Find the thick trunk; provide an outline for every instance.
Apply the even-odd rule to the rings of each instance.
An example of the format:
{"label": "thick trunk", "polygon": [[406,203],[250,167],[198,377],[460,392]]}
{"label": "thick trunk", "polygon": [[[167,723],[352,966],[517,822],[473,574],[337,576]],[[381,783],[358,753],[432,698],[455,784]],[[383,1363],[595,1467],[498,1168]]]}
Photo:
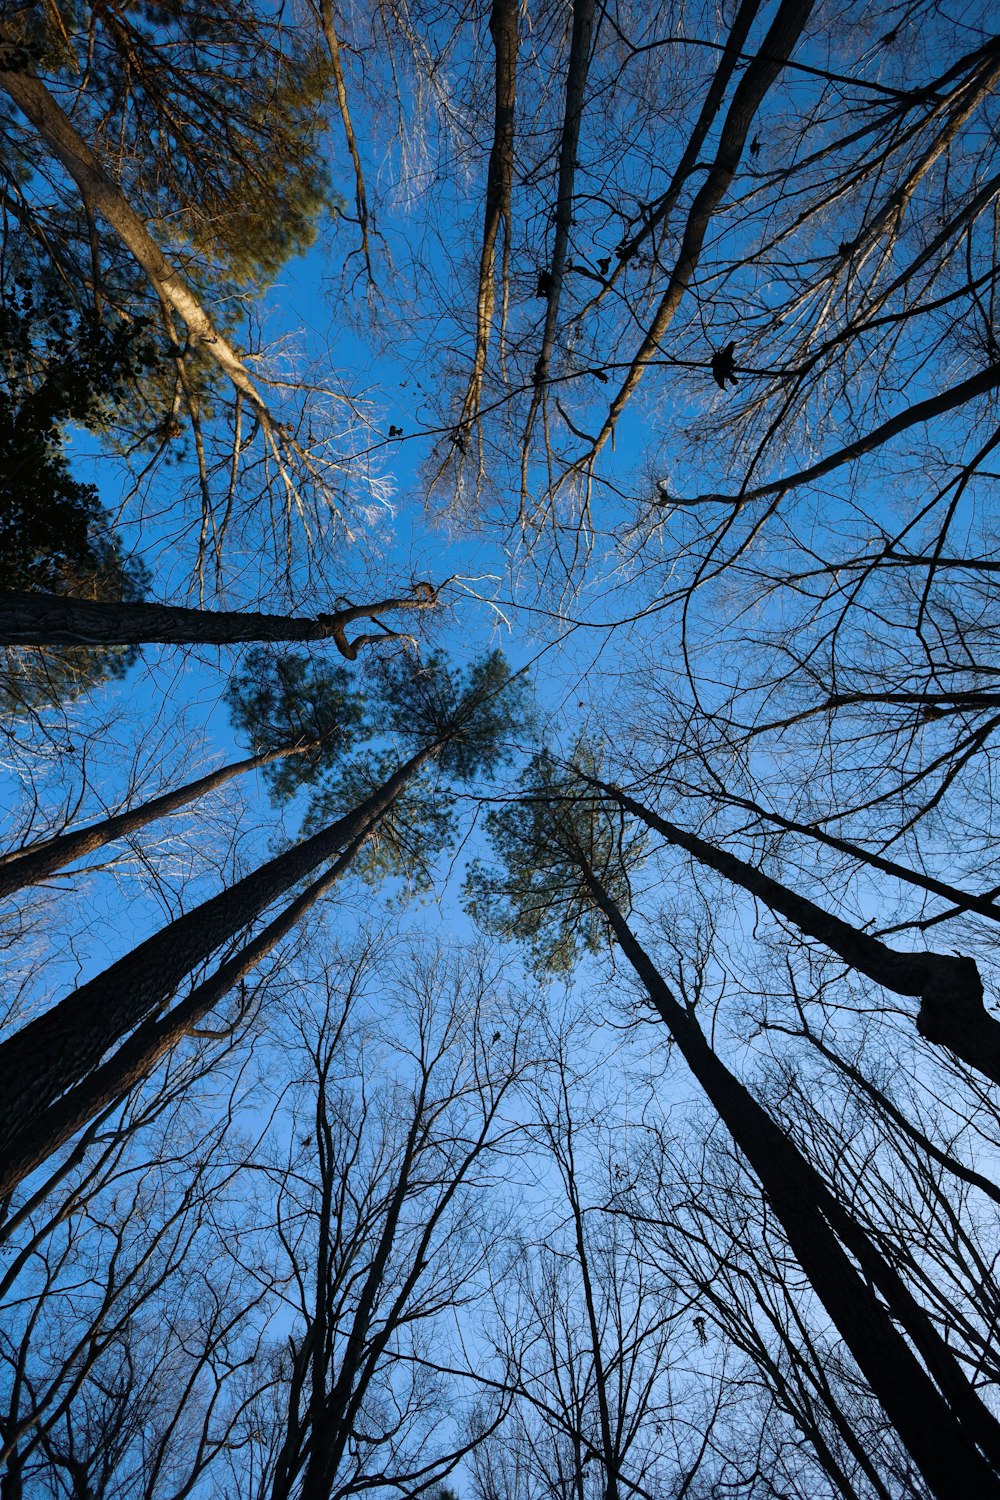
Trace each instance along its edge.
{"label": "thick trunk", "polygon": [[791,890],[753,866],[663,818],[611,784],[593,780],[593,785],[663,838],[745,890],[841,957],[847,964],[898,995],[920,998],[917,1029],[929,1041],[947,1047],[966,1063],[995,1082],[1000,1082],[1000,1023],[989,1015],[984,1004],[982,983],[975,961],[967,957],[929,952],[900,953]]}
{"label": "thick trunk", "polygon": [[218,645],[259,642],[332,640],[342,655],[353,661],[360,647],[381,637],[367,635],[348,641],[345,628],[358,619],[373,619],[385,612],[435,607],[437,594],[429,584],[421,584],[407,597],[389,598],[366,605],[352,605],[314,618],[247,612],[205,610],[152,603],[110,603],[40,593],[0,592],[0,646],[71,646],[104,647],[163,643]]}
{"label": "thick trunk", "polygon": [[[695,1020],[674,996],[626,923],[622,914],[588,866],[584,873],[595,899],[687,1063],[761,1183],[801,1267],[937,1500],[950,1500],[955,1494],[1000,1497],[1000,1479],[975,1445],[995,1424],[970,1386],[960,1415],[937,1389],[862,1276],[856,1270],[826,1218],[824,1205],[830,1198],[826,1185],[789,1139],[711,1049]],[[854,1225],[851,1249],[857,1255],[863,1235]],[[878,1254],[868,1245],[866,1276]]]}
{"label": "thick trunk", "polygon": [[311,747],[304,745],[286,749],[266,752],[226,766],[122,813],[110,816],[83,828],[35,843],[4,858],[0,863],[0,899],[25,886],[40,883],[56,871],[106,845],[126,837],[153,822],[194,802],[240,775],[263,767],[276,759],[303,752]]}
{"label": "thick trunk", "polygon": [[4,1199],[29,1174],[92,1119],[149,1075],[158,1062],[193,1029],[240,980],[250,973],[344,872],[364,840],[363,834],[348,847],[336,862],[281,912],[263,931],[181,1001],[165,1018],[144,1021],[111,1057],[62,1097],[12,1140],[0,1157],[0,1200]]}
{"label": "thick trunk", "polygon": [[274,901],[373,827],[421,766],[436,752],[437,745],[421,749],[355,810],[170,924],[0,1045],[0,1153],[41,1118],[47,1109],[100,1065],[108,1049],[119,1044],[133,1029],[168,1003],[187,974],[243,931]]}

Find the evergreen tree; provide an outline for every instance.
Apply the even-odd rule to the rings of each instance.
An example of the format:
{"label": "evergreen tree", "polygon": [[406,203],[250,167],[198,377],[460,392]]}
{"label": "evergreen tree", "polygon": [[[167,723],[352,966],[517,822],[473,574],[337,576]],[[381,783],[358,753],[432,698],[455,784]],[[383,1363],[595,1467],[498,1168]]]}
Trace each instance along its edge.
{"label": "evergreen tree", "polygon": [[[95,317],[79,315],[70,304],[50,293],[36,297],[27,281],[0,287],[0,591],[28,590],[103,602],[139,601],[148,587],[148,574],[140,559],[127,557],[94,485],[74,478],[66,451],[67,427],[73,426],[92,431],[105,422],[154,359],[143,319],[110,332]],[[28,655],[8,650],[0,691],[4,708],[14,712],[40,707],[92,687],[108,676],[121,676],[135,659],[136,648],[101,650],[75,647]]]}
{"label": "evergreen tree", "polygon": [[[289,926],[351,863],[368,840],[377,840],[396,800],[437,761],[443,774],[462,779],[491,774],[512,755],[516,736],[530,720],[530,702],[524,677],[513,677],[501,654],[495,651],[462,673],[436,655],[423,666],[389,665],[382,684],[381,708],[389,724],[402,723],[401,738],[412,753],[366,794],[359,782],[345,783],[361,801],[341,803],[338,815],[225,890],[180,917],[0,1044],[0,1181],[4,1193],[84,1121],[91,1098],[106,1099],[108,1077],[141,1076],[148,1058],[156,1058],[201,1014],[258,961]],[[435,803],[417,798],[390,868],[421,880],[422,869],[453,825],[437,808],[447,790],[440,786]],[[228,946],[238,951],[178,1009],[183,1020],[158,1020],[187,976]],[[256,918],[312,875],[314,880],[271,925],[270,934],[244,941]],[[376,856],[368,865],[368,875],[383,875],[387,864]],[[324,697],[321,677],[312,678],[316,699]],[[242,714],[247,698],[245,691],[233,696]],[[426,828],[417,819],[428,808],[432,814]],[[294,714],[291,696],[281,699],[284,710]],[[333,863],[326,876],[314,872]],[[324,687],[335,698],[335,685]]]}
{"label": "evergreen tree", "polygon": [[[470,906],[491,929],[526,942],[538,968],[564,972],[569,960],[594,944],[593,913],[634,971],[649,1002],[759,1180],[802,1268],[937,1500],[948,1500],[957,1483],[981,1494],[1000,1495],[1000,1428],[952,1352],[896,1271],[787,1135],[715,1053],[691,1008],[676,997],[639,941],[628,920],[630,874],[639,852],[624,832],[618,807],[592,785],[590,755],[584,776],[559,768],[544,754],[535,758],[525,777],[525,798],[490,812],[487,825],[501,864],[493,870],[477,864],[470,879]],[[904,1328],[920,1355],[918,1361],[893,1319]]]}

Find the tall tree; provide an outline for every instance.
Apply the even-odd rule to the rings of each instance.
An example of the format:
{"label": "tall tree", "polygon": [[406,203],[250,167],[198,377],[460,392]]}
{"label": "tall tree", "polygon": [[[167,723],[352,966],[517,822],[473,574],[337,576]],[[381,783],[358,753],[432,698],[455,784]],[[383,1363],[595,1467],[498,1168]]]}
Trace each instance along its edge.
{"label": "tall tree", "polygon": [[[435,1392],[436,1376],[421,1361],[441,1365],[448,1324],[460,1308],[475,1305],[477,1277],[488,1256],[493,1178],[524,1144],[517,1116],[525,1074],[535,1066],[517,1001],[475,954],[411,950],[396,974],[384,953],[369,947],[365,968],[389,974],[379,1020],[362,1014],[363,972],[347,986],[320,986],[312,1009],[294,1018],[301,1073],[289,1160],[280,1167],[279,1213],[296,1224],[286,1246],[300,1293],[291,1340],[281,1443],[269,1485],[273,1500],[295,1495],[312,1500],[378,1486],[426,1488],[450,1472],[474,1441],[456,1410],[447,1414]],[[489,1041],[499,1026],[503,1043]]]}
{"label": "tall tree", "polygon": [[[6,1183],[24,1174],[24,1162],[65,1137],[66,1124],[59,1111],[60,1101],[98,1069],[108,1051],[122,1043],[133,1029],[162,1011],[186,976],[245,932],[260,914],[326,862],[359,849],[425,766],[435,761],[444,773],[466,778],[491,770],[510,753],[509,733],[526,710],[520,682],[510,689],[510,673],[502,657],[494,652],[463,675],[449,670],[441,657],[432,657],[421,670],[398,664],[386,673],[384,692],[389,723],[414,751],[351,809],[157,933],[0,1044],[0,1076],[3,1080],[0,1134]],[[242,957],[220,970],[232,984],[247,970]],[[273,937],[246,950],[254,963],[273,946]],[[322,878],[312,889],[314,900],[327,886]],[[141,1057],[147,1056],[145,1034],[138,1045]]]}
{"label": "tall tree", "polygon": [[[960,1465],[968,1484],[999,1493],[1000,1427],[903,1281],[785,1133],[711,1048],[693,1013],[678,1000],[631,929],[621,905],[630,899],[614,814],[595,799],[580,798],[580,782],[561,782],[544,756],[533,766],[532,802],[491,813],[492,831],[506,868],[490,876],[480,867],[481,894],[473,894],[473,905],[495,925],[531,941],[538,963],[567,964],[581,943],[596,944],[595,918],[620,948],[685,1061],[759,1179],[799,1263],[935,1496],[947,1495]],[[919,1359],[893,1320],[898,1320],[919,1353]]]}

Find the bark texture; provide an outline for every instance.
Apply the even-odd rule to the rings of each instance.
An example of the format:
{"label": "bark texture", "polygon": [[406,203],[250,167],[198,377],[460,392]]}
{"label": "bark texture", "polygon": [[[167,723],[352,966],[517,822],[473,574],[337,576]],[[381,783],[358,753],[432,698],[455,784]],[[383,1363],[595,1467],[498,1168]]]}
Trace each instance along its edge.
{"label": "bark texture", "polygon": [[237,983],[248,975],[334,883],[347,868],[365,839],[361,834],[332,865],[253,939],[202,983],[161,1020],[153,1018],[142,1023],[111,1057],[14,1136],[0,1158],[0,1200],[8,1196],[20,1182],[103,1110],[114,1104],[151,1073],[158,1062],[200,1023]]}
{"label": "bark texture", "polygon": [[668,841],[756,897],[767,907],[791,921],[800,931],[824,944],[852,967],[898,995],[920,998],[916,1027],[926,1040],[946,1047],[973,1068],[995,1082],[1000,1082],[1000,1024],[986,1009],[982,982],[975,961],[969,957],[931,952],[900,953],[791,890],[748,863],[666,820],[615,786],[596,780],[592,783],[624,809]]}
{"label": "bark texture", "polygon": [[[203,346],[250,405],[269,431],[274,426],[267,404],[253,383],[240,356],[216,328],[195,293],[162,253],[140,215],[133,209],[120,188],[42,82],[28,70],[20,67],[10,70],[0,69],[0,87],[7,93],[76,184],[87,211],[103,217],[145,273],[162,302],[181,317],[194,341]],[[16,45],[6,28],[0,26],[0,62],[3,50]]]}
{"label": "bark texture", "polygon": [[0,899],[28,885],[40,883],[65,866],[115,841],[126,837],[157,820],[198,800],[240,775],[262,768],[275,760],[306,751],[310,746],[304,745],[285,749],[265,752],[217,769],[204,776],[119,814],[109,816],[85,827],[37,842],[0,860]]}
{"label": "bark texture", "polygon": [[35,592],[0,592],[0,646],[74,646],[107,647],[124,645],[169,644],[227,645],[249,642],[310,641],[331,640],[345,659],[354,660],[363,646],[396,634],[383,628],[381,635],[366,634],[349,641],[345,630],[360,619],[376,620],[383,613],[432,608],[437,604],[437,594],[430,584],[419,584],[409,596],[392,597],[362,605],[350,605],[314,618],[252,612],[204,610],[156,603],[120,603],[93,601]]}

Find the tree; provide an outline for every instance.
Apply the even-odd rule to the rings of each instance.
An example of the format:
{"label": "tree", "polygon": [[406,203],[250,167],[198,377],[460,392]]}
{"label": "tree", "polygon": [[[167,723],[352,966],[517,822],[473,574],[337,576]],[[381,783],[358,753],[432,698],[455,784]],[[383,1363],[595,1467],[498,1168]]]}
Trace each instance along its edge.
{"label": "tree", "polygon": [[67,16],[19,11],[5,20],[0,40],[6,135],[4,211],[17,227],[3,248],[15,271],[36,283],[58,283],[95,321],[116,326],[146,320],[159,331],[157,366],[134,386],[111,427],[112,445],[142,454],[140,487],[158,465],[172,462],[179,442],[189,430],[200,516],[192,565],[203,589],[210,560],[219,579],[226,541],[240,534],[276,544],[284,566],[297,546],[296,521],[305,518],[305,564],[314,563],[353,501],[343,477],[344,433],[332,417],[340,392],[306,379],[291,396],[282,370],[258,373],[252,350],[252,306],[290,256],[303,253],[339,206],[324,158],[325,102],[335,88],[335,72],[312,27],[262,7],[171,4],[155,7],[135,3],[111,14],[104,5],[75,6]]}
{"label": "tree", "polygon": [[188,644],[234,644],[248,641],[333,640],[342,656],[353,661],[361,647],[393,636],[384,626],[380,635],[363,635],[350,642],[345,629],[358,619],[376,619],[379,614],[402,609],[427,609],[437,605],[437,593],[429,584],[417,584],[409,597],[385,599],[369,605],[348,605],[313,619],[228,611],[209,611],[162,604],[76,600],[40,593],[0,593],[0,643],[23,646],[67,645],[82,642],[97,645],[136,645],[157,642]]}
{"label": "tree", "polygon": [[0,858],[0,897],[5,897],[27,885],[41,882],[54,872],[92,852],[133,833],[162,817],[181,809],[223,786],[234,777],[256,770],[266,771],[287,757],[317,753],[317,743],[304,742],[261,752],[244,760],[218,769],[126,811],[115,814],[80,829],[39,840]]}
{"label": "tree", "polygon": [[[322,1500],[381,1485],[431,1493],[474,1443],[460,1417],[461,1387],[442,1388],[431,1369],[440,1365],[451,1319],[475,1304],[480,1273],[488,1262],[493,1202],[490,1183],[518,1150],[517,1100],[531,1061],[527,1019],[481,955],[410,949],[395,972],[384,944],[367,943],[348,983],[328,969],[312,1007],[290,1019],[298,1038],[292,1056],[304,1054],[286,1154],[274,1167],[279,1222],[291,1226],[284,1236],[290,1280],[298,1289],[295,1327],[289,1340],[282,1441],[268,1485],[275,1500],[293,1493]],[[376,972],[389,977],[378,1016],[365,1015],[365,985]],[[504,1030],[502,1047],[488,1041],[498,1023]]]}
{"label": "tree", "polygon": [[[502,738],[526,712],[521,683],[501,702],[511,675],[500,653],[492,653],[463,676],[432,656],[421,672],[389,667],[384,688],[389,724],[414,751],[354,807],[166,927],[0,1044],[0,1074],[3,1078],[2,1179],[4,1193],[89,1116],[96,1088],[99,1108],[106,1096],[107,1078],[135,1081],[135,1070],[154,1060],[263,956],[288,927],[347,868],[402,793],[427,764],[437,761],[443,773],[465,778],[491,770],[510,753]],[[240,939],[257,917],[317,869],[333,860],[332,865],[249,945],[239,950]],[[185,978],[227,946],[231,956],[164,1021],[158,1019]]]}
{"label": "tree", "polygon": [[229,1081],[230,1112],[224,1120],[206,1120],[205,1097],[224,1080],[197,1056],[143,1099],[133,1099],[115,1122],[105,1118],[86,1168],[77,1161],[3,1226],[5,1265],[0,1290],[4,1313],[0,1352],[0,1443],[4,1495],[85,1493],[108,1500],[140,1475],[145,1493],[160,1496],[194,1483],[238,1440],[241,1412],[267,1374],[259,1366],[260,1339],[271,1290],[238,1273],[219,1242],[226,1232],[251,1244],[253,1217],[234,1193],[229,1154],[246,1148],[233,1121],[241,1112],[239,1075]]}
{"label": "tree", "polygon": [[[818,7],[805,0],[605,9],[589,0],[386,5],[50,1],[7,9],[0,27],[0,297],[4,321],[0,636],[9,666],[2,775],[16,790],[0,935],[11,977],[0,1057],[3,1237],[38,1275],[15,1293],[3,1402],[12,1492],[286,1495],[455,1489],[489,1500],[742,1496],[866,1500],[996,1491],[996,1110],[996,685],[1000,44],[987,6]],[[415,895],[455,942],[452,900],[467,856],[469,908],[530,957],[532,1001],[567,1018],[531,1031],[533,1089],[501,1151],[465,1164],[469,1105],[505,1074],[506,990],[490,990],[492,1032],[463,1011],[484,988],[449,991],[461,1094],[415,1125],[433,1027],[392,1038],[384,949],[362,1025],[341,1029],[339,938],[370,921],[377,900]],[[124,1224],[97,1179],[115,1152],[145,1151],[150,1182],[167,1096],[188,1131],[200,1106],[238,1115],[207,1163],[165,1139],[161,1222],[190,1190],[207,1214],[162,1298],[128,1313],[114,1277],[145,1226]],[[501,783],[529,720],[501,662],[475,655],[500,623],[538,676],[547,744],[523,782]],[[227,1089],[240,1067],[276,1114],[263,1130]],[[241,1212],[214,1231],[212,1173],[228,1169]],[[419,1267],[424,1210],[442,1204],[443,1254]],[[481,856],[482,797],[492,796],[498,870]],[[415,650],[448,574],[433,630],[450,657]],[[199,1282],[196,1259],[212,1250],[236,1271]],[[129,686],[84,692],[135,659]],[[76,1248],[91,1292],[71,1306]],[[112,726],[132,709],[148,746]]]}
{"label": "tree", "polygon": [[[485,894],[474,901],[496,926],[529,940],[540,963],[552,952],[560,965],[578,945],[577,925],[581,912],[595,911],[637,975],[652,1006],[764,1188],[799,1263],[931,1489],[943,1497],[954,1482],[955,1465],[968,1466],[969,1482],[990,1488],[1000,1448],[1000,1430],[909,1289],[794,1144],[713,1051],[692,1012],[679,1001],[633,933],[604,876],[609,866],[617,888],[628,875],[619,853],[612,816],[601,806],[586,808],[579,830],[573,818],[581,781],[560,782],[545,756],[535,761],[529,783],[535,811],[529,824],[518,806],[491,813],[493,834],[510,874],[477,872]],[[554,908],[541,905],[537,897],[557,879],[565,869],[564,901]],[[595,827],[603,827],[603,857],[596,867],[592,861]],[[892,1319],[898,1319],[932,1374],[930,1379]],[[873,1285],[886,1300],[892,1315],[872,1291]],[[944,1447],[951,1448],[950,1460],[942,1465]]]}
{"label": "tree", "polygon": [[[600,1043],[577,1025],[567,1034],[547,1037],[551,1061],[535,1087],[533,1133],[539,1146],[541,1179],[553,1178],[543,1217],[524,1223],[513,1272],[496,1290],[490,1337],[511,1376],[512,1411],[506,1423],[475,1454],[478,1493],[484,1496],[542,1495],[601,1498],[664,1490],[676,1482],[670,1447],[688,1448],[682,1435],[688,1416],[684,1373],[686,1306],[671,1299],[625,1219],[614,1219],[603,1212],[608,1183],[622,1181],[631,1132],[615,1101],[599,1096],[570,1060],[575,1053],[594,1055]],[[513,1454],[517,1477],[507,1474]]]}
{"label": "tree", "polygon": [[850,965],[898,994],[920,996],[921,1004],[916,1026],[927,1040],[950,1047],[958,1056],[996,1081],[1000,1081],[1000,1024],[989,1015],[983,1001],[983,986],[974,960],[931,952],[903,953],[888,947],[859,928],[828,913],[744,861],[669,822],[605,781],[594,781],[595,787],[633,817],[760,899],[769,909],[793,922],[802,932],[826,944]]}
{"label": "tree", "polygon": [[[94,486],[73,479],[64,449],[66,423],[95,427],[151,359],[142,320],[110,333],[94,319],[81,319],[69,304],[47,291],[37,301],[27,281],[0,289],[0,589],[28,588],[93,600],[138,600],[146,590],[149,576],[139,559],[127,558]],[[8,651],[2,691],[7,710],[18,713],[94,684],[106,675],[121,675],[135,658],[135,651],[96,652],[78,648],[27,662]]]}

